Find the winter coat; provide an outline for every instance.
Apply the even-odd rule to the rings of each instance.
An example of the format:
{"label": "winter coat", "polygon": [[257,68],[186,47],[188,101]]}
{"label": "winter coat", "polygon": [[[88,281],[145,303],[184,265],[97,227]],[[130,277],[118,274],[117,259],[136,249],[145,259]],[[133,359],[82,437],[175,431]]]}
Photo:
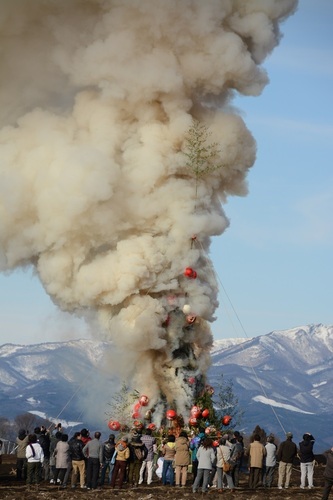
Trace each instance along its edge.
{"label": "winter coat", "polygon": [[287,439],[287,440],[281,443],[278,450],[277,456],[277,460],[286,463],[293,463],[293,461],[297,454],[297,448],[295,443],[290,440],[292,439]]}
{"label": "winter coat", "polygon": [[130,450],[128,446],[124,447],[121,442],[116,445],[117,456],[116,454],[116,460],[119,461],[127,461],[130,457]]}
{"label": "winter coat", "polygon": [[104,442],[103,449],[103,463],[104,463],[112,459],[113,455],[115,451],[115,444],[114,440],[110,440],[110,438],[108,441]]}
{"label": "winter coat", "polygon": [[83,453],[83,449],[84,445],[81,439],[79,439],[75,438],[75,439],[69,441],[69,454],[72,461],[81,461],[85,458]]}
{"label": "winter coat", "polygon": [[56,460],[56,464],[55,464],[57,469],[67,469],[68,466],[70,462],[69,450],[69,446],[68,442],[58,441],[54,452]]}
{"label": "winter coat", "polygon": [[29,442],[29,437],[27,436],[21,438],[20,436],[16,438],[17,450],[17,458],[26,458],[26,448]]}
{"label": "winter coat", "polygon": [[[148,451],[145,445],[140,441],[141,442],[132,441],[129,445],[130,453],[130,457],[128,461],[133,462],[135,463],[144,461],[147,455],[147,451]],[[141,457],[137,456],[141,454]]]}
{"label": "winter coat", "polygon": [[333,480],[333,448],[330,449],[323,453],[326,459],[326,465],[323,476],[328,479]]}
{"label": "winter coat", "polygon": [[213,447],[205,448],[201,445],[198,450],[197,453],[198,465],[198,469],[207,469],[211,470],[216,457],[214,451]]}
{"label": "winter coat", "polygon": [[184,436],[183,436],[176,438],[175,447],[175,456],[174,458],[176,467],[177,466],[185,466],[189,465],[190,462],[189,443],[188,439]]}
{"label": "winter coat", "polygon": [[175,442],[168,442],[163,446],[163,450],[162,450],[164,457],[165,460],[173,461],[176,452],[175,447]]}
{"label": "winter coat", "polygon": [[263,460],[266,455],[266,450],[264,446],[258,441],[255,441],[250,444],[248,452],[249,458],[249,466],[251,467],[258,468],[262,468],[263,466]]}
{"label": "winter coat", "polygon": [[43,450],[39,443],[37,442],[35,443],[29,443],[26,448],[25,456],[27,459],[28,463],[37,462],[43,463],[44,459],[44,455]]}
{"label": "winter coat", "polygon": [[265,446],[266,452],[266,456],[265,463],[266,467],[275,467],[276,465],[276,454],[277,448],[275,444],[273,443],[267,443]]}
{"label": "winter coat", "polygon": [[222,468],[224,462],[228,462],[229,459],[231,454],[231,449],[227,446],[225,445],[221,445],[217,447],[217,461],[216,465],[217,467]]}
{"label": "winter coat", "polygon": [[50,438],[48,434],[42,433],[41,433],[38,438],[38,441],[41,446],[43,450],[44,456],[44,458],[49,459],[50,457]]}
{"label": "winter coat", "polygon": [[154,445],[156,444],[156,440],[152,435],[146,434],[142,436],[141,435],[141,440],[146,447],[148,451],[147,456],[145,459],[145,461],[153,461],[154,455]]}
{"label": "winter coat", "polygon": [[299,454],[300,462],[303,463],[308,463],[313,462],[314,458],[313,449],[314,442],[309,440],[303,440],[303,441],[299,443]]}
{"label": "winter coat", "polygon": [[95,438],[87,442],[83,448],[83,453],[86,458],[98,458],[101,463],[103,462],[103,444],[99,441],[100,440]]}

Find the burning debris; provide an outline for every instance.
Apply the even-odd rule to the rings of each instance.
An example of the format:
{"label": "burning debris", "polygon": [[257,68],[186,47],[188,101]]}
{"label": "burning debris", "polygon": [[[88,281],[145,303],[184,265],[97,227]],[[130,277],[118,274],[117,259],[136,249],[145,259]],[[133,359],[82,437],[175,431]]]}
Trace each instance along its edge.
{"label": "burning debris", "polygon": [[150,408],[156,408],[157,421],[162,419],[165,409],[171,405],[178,414],[188,415],[193,400],[204,384],[212,340],[210,327],[217,305],[218,288],[212,264],[208,257],[211,237],[223,233],[229,223],[221,205],[229,195],[246,195],[246,173],[255,161],[255,143],[243,121],[230,104],[234,91],[247,95],[259,95],[268,80],[260,64],[279,42],[279,22],[295,10],[296,0],[209,0],[171,1],[159,0],[110,0],[34,1],[18,0],[1,4],[2,90],[1,99],[2,117],[0,133],[1,183],[0,209],[2,228],[0,239],[0,264],[2,270],[12,270],[19,266],[33,266],[47,292],[61,309],[89,317],[96,316],[104,336],[118,345],[121,355],[111,363],[121,378],[135,376],[135,386],[148,395]]}

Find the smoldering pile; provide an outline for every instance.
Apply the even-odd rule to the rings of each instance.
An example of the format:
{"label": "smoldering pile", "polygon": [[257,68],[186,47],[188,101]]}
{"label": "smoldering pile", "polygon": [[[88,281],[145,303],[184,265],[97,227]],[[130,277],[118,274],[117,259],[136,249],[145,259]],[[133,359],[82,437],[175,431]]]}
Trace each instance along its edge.
{"label": "smoldering pile", "polygon": [[[218,289],[209,253],[211,237],[222,233],[229,224],[222,206],[228,195],[246,195],[246,173],[255,161],[255,143],[241,118],[230,105],[234,92],[258,96],[269,79],[260,64],[279,42],[279,22],[295,10],[296,0],[167,0],[56,0],[17,0],[1,4],[2,77],[0,149],[1,187],[0,209],[2,228],[0,239],[1,270],[12,270],[20,266],[33,265],[47,292],[61,309],[99,319],[101,332],[121,349],[121,362],[112,364],[120,376],[135,377],[135,386],[149,395],[152,406],[163,396],[181,412],[190,407],[196,385],[186,383],[193,375],[199,382],[206,375],[212,338],[209,324],[214,320]],[[199,178],[186,165],[186,138],[194,119],[205,126],[211,135],[210,140],[218,145],[215,166]],[[195,280],[184,273],[188,267],[196,272]],[[195,316],[195,321],[189,323],[187,316]]]}

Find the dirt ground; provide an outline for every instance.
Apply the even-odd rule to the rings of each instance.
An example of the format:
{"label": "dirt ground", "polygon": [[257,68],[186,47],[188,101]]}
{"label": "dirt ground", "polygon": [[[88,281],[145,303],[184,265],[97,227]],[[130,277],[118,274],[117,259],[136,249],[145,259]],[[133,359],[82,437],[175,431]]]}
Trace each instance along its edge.
{"label": "dirt ground", "polygon": [[202,497],[217,498],[224,497],[228,499],[255,500],[266,500],[275,499],[292,500],[296,499],[303,500],[320,500],[322,495],[324,465],[316,465],[314,480],[315,488],[311,490],[303,490],[299,489],[300,479],[299,467],[294,467],[290,489],[279,490],[276,486],[277,472],[272,489],[263,489],[251,490],[247,488],[248,477],[245,472],[241,474],[240,487],[233,493],[227,490],[220,494],[212,487],[208,494],[197,493],[193,495],[191,487],[192,477],[189,473],[187,487],[179,488],[161,485],[161,482],[155,474],[152,485],[140,486],[136,488],[131,488],[125,484],[123,489],[112,489],[107,485],[99,490],[91,490],[73,489],[69,487],[62,489],[56,486],[45,483],[41,483],[37,492],[34,485],[31,491],[27,491],[26,484],[16,481],[15,472],[16,457],[12,455],[3,455],[3,462],[0,468],[0,499],[15,500],[50,500],[54,499],[73,500],[93,498],[104,500],[176,500],[184,499],[189,500]]}

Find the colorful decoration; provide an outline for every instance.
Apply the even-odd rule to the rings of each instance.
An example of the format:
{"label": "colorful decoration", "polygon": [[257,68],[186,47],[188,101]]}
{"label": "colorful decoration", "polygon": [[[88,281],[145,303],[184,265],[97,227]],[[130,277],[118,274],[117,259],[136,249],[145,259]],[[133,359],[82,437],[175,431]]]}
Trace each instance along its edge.
{"label": "colorful decoration", "polygon": [[213,442],[213,446],[216,447],[220,446],[219,445],[219,441],[218,440],[214,440]]}
{"label": "colorful decoration", "polygon": [[149,429],[153,431],[157,430],[156,429],[156,425],[154,423],[150,423],[147,427]]}
{"label": "colorful decoration", "polygon": [[171,410],[171,409],[166,411],[166,418],[169,420],[173,420],[175,419],[177,415],[175,410]]}
{"label": "colorful decoration", "polygon": [[149,398],[145,395],[141,395],[139,399],[139,404],[142,406],[147,406],[149,402]]}
{"label": "colorful decoration", "polygon": [[203,418],[207,418],[209,415],[209,411],[208,409],[204,409],[202,412],[202,416]]}
{"label": "colorful decoration", "polygon": [[134,413],[133,411],[132,417],[133,419],[137,419],[140,418],[140,412],[136,411]]}
{"label": "colorful decoration", "polygon": [[192,426],[197,426],[198,424],[197,418],[193,417],[192,416],[189,420],[189,425]]}
{"label": "colorful decoration", "polygon": [[109,429],[113,430],[114,431],[119,431],[121,427],[121,425],[118,421],[110,420],[109,419],[108,425]]}
{"label": "colorful decoration", "polygon": [[194,405],[194,407],[193,405],[190,412],[191,416],[191,417],[198,418],[199,418],[201,414],[201,410],[199,406]]}
{"label": "colorful decoration", "polygon": [[224,426],[229,426],[232,420],[232,417],[228,415],[227,415],[223,417],[221,421]]}
{"label": "colorful decoration", "polygon": [[188,383],[192,385],[195,383],[195,377],[189,377],[188,379]]}
{"label": "colorful decoration", "polygon": [[184,274],[185,276],[191,279],[195,279],[197,278],[197,274],[195,270],[194,271],[191,267],[187,267],[186,269],[185,267]]}
{"label": "colorful decoration", "polygon": [[133,423],[134,427],[139,430],[140,430],[144,427],[143,423],[139,420],[135,420]]}

